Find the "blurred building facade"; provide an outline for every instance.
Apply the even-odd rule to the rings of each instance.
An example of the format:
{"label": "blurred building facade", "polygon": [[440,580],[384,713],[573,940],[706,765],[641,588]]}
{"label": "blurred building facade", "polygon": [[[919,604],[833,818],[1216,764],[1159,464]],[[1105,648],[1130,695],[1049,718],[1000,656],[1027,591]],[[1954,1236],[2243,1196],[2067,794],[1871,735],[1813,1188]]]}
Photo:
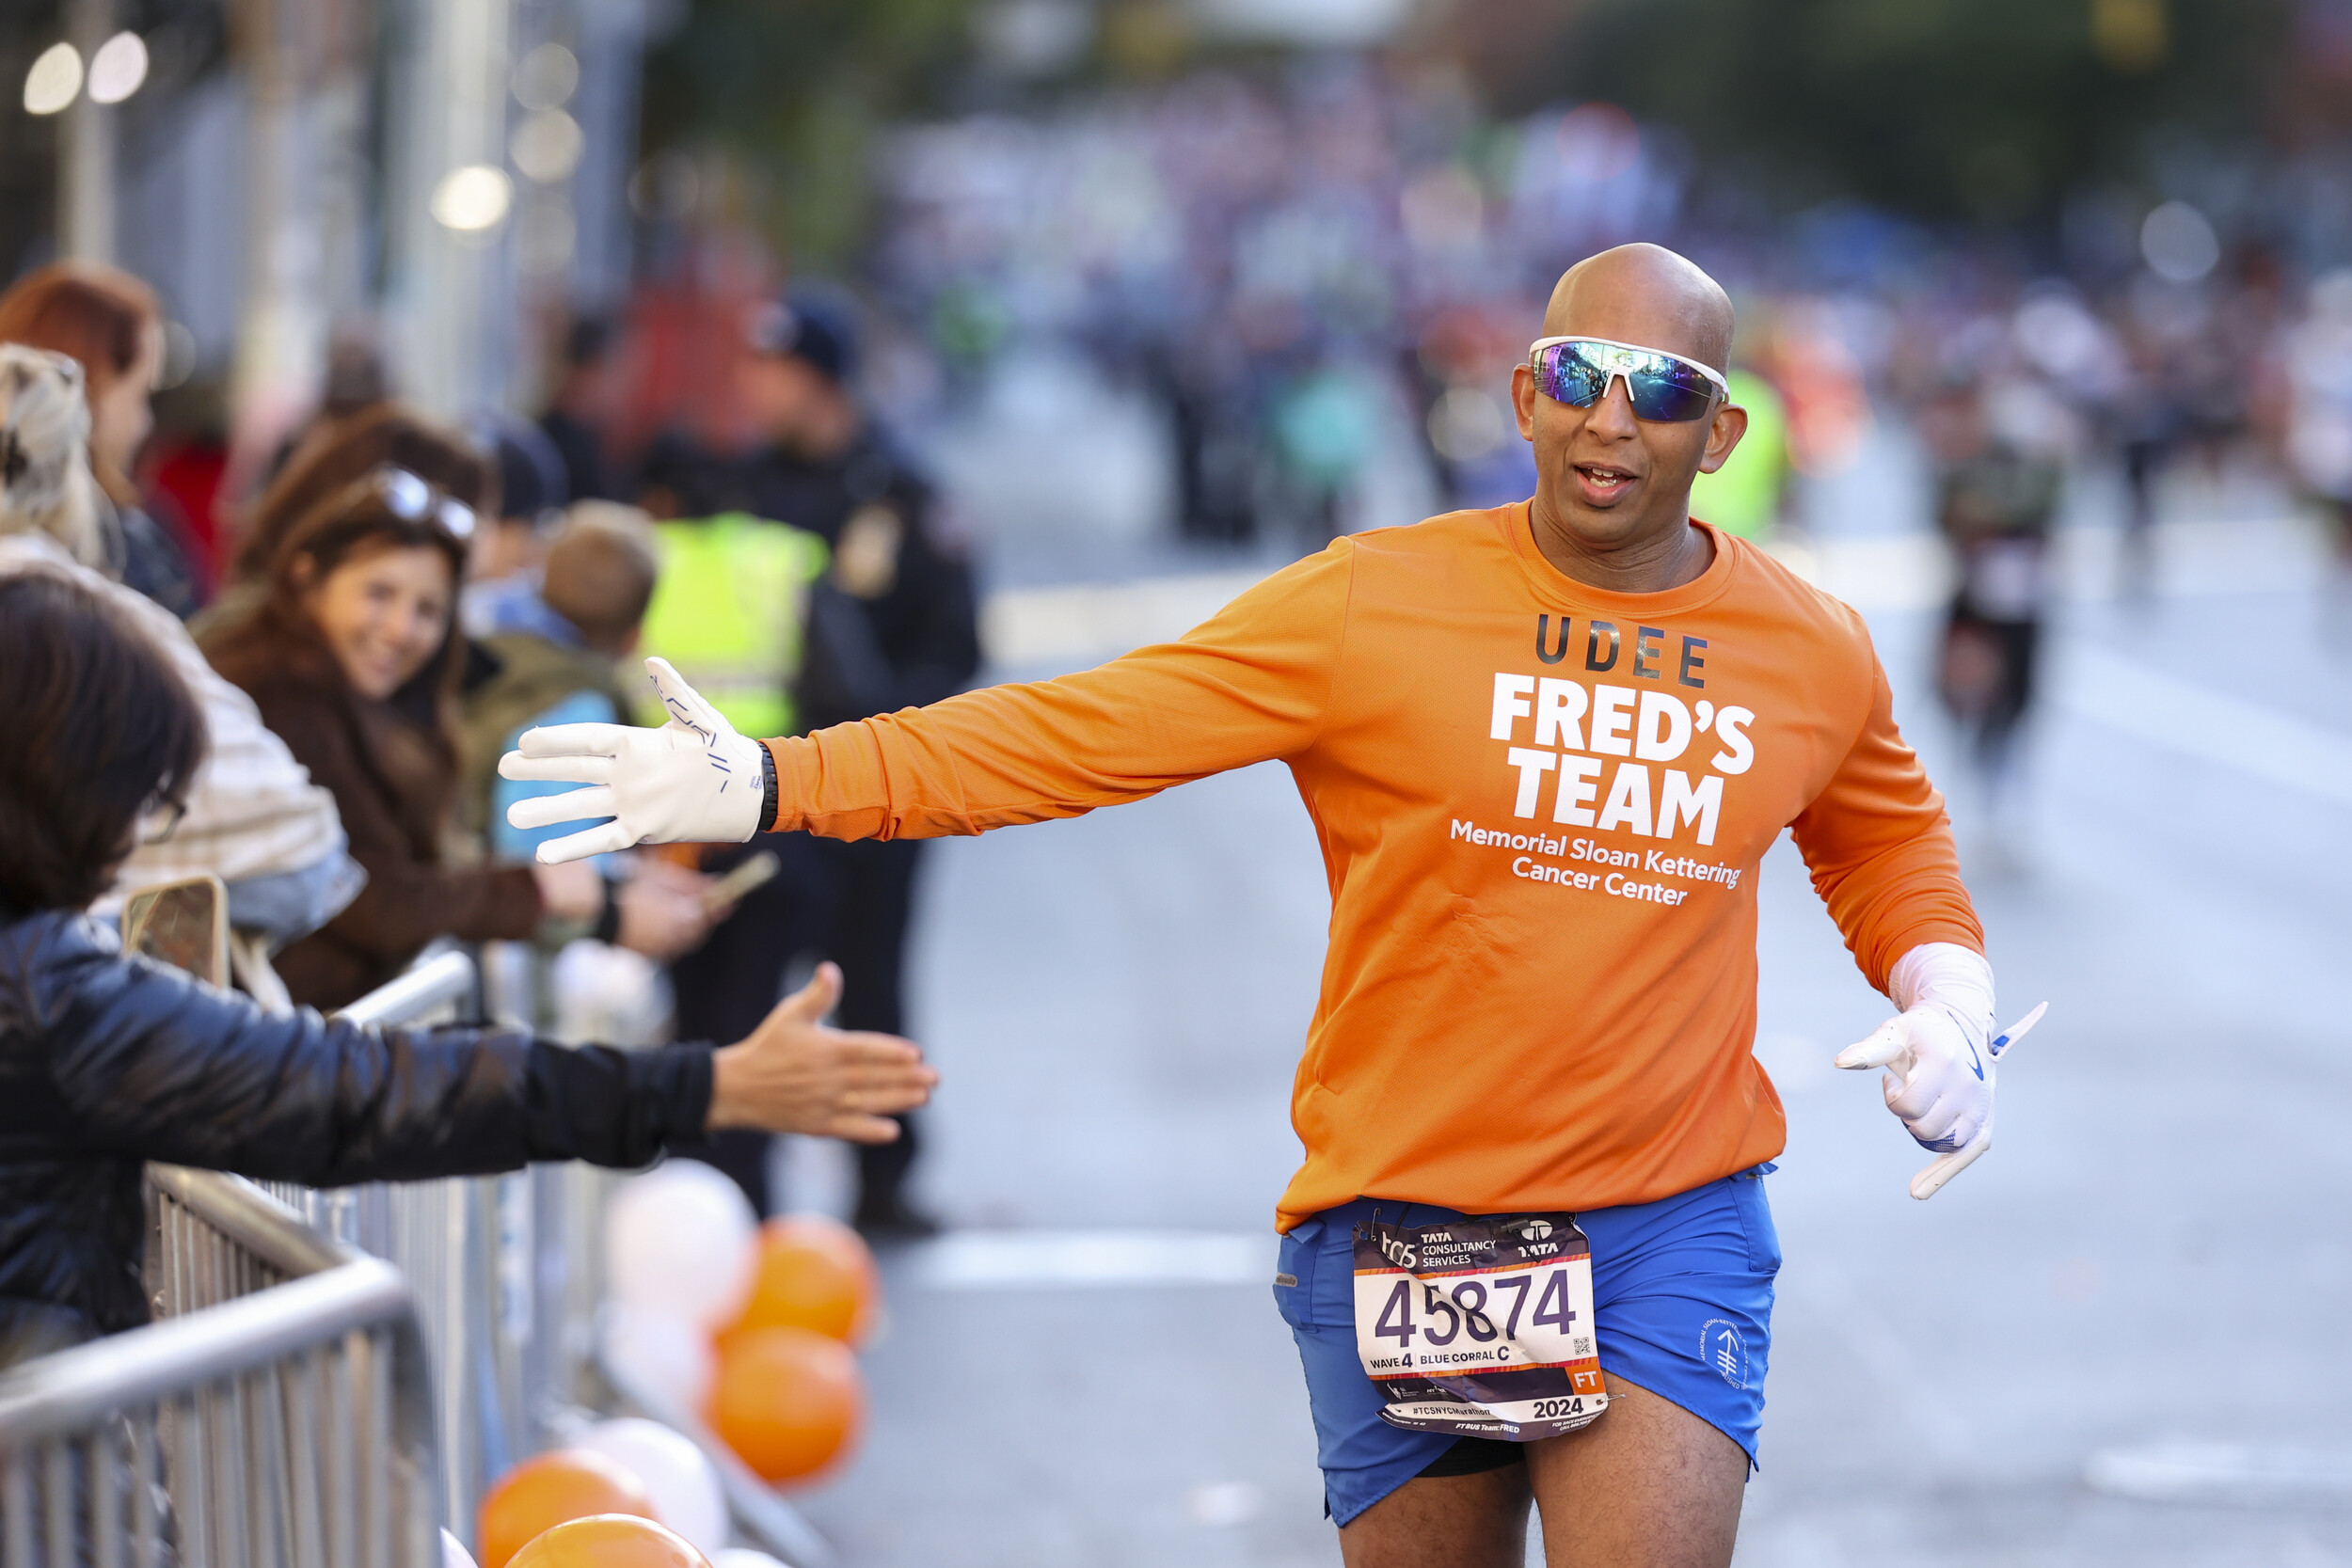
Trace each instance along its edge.
{"label": "blurred building facade", "polygon": [[[243,423],[278,426],[313,404],[338,357],[377,357],[389,383],[431,410],[454,417],[536,399],[545,337],[564,316],[608,307],[627,292],[633,250],[627,188],[637,161],[637,109],[650,0],[69,0],[14,8],[0,27],[0,68],[10,81],[0,183],[14,199],[0,225],[0,267],[12,275],[58,256],[114,261],[152,282],[178,326],[171,376],[223,384]],[[122,34],[138,43],[144,67],[126,93],[101,81],[104,50]],[[75,81],[56,106],[34,93],[34,79],[62,43],[72,49]]]}

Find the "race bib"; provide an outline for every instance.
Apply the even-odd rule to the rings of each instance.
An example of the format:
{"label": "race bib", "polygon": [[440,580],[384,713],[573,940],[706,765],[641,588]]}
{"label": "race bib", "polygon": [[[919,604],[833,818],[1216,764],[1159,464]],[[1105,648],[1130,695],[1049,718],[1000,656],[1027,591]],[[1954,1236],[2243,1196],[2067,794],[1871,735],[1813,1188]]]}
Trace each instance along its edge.
{"label": "race bib", "polygon": [[1354,1320],[1359,1358],[1386,1401],[1383,1418],[1397,1427],[1512,1441],[1532,1441],[1581,1429],[1602,1415],[1608,1401],[1597,1354],[1589,1242],[1568,1212],[1473,1216],[1419,1227],[1375,1220],[1354,1227]]}

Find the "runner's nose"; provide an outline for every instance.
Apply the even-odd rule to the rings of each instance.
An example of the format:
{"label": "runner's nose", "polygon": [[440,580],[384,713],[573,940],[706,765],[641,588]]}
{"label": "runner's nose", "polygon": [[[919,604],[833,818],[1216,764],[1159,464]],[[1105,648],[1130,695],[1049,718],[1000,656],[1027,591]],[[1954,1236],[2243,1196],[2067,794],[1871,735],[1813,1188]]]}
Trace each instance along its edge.
{"label": "runner's nose", "polygon": [[1601,399],[1587,413],[1587,428],[1597,435],[1613,438],[1632,438],[1638,432],[1638,420],[1631,402],[1629,383],[1622,372],[1612,376]]}

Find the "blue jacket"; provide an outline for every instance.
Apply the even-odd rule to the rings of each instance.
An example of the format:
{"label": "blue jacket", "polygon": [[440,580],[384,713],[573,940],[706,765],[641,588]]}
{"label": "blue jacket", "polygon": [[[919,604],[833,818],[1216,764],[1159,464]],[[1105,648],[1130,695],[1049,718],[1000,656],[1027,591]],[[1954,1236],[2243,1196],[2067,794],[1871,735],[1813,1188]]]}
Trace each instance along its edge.
{"label": "blue jacket", "polygon": [[281,1017],[144,957],[124,957],[112,931],[75,911],[0,918],[0,1365],[149,1320],[140,1272],[145,1229],[141,1164],[151,1160],[320,1186],[506,1171],[534,1161],[579,1159],[623,1168],[651,1163],[669,1142],[698,1139],[708,1113],[711,1052],[703,1046],[644,1052],[566,1047],[515,1030],[479,1025],[390,1030],[326,1020],[310,1009]]}

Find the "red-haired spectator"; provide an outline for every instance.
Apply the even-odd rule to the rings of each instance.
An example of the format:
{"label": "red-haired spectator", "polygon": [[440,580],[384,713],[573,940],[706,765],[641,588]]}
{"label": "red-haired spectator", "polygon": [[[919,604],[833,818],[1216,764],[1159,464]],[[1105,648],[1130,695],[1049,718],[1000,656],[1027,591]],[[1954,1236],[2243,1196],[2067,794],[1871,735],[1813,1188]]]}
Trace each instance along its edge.
{"label": "red-haired spectator", "polygon": [[0,342],[12,342],[68,356],[82,366],[89,412],[88,463],[114,515],[110,558],[121,580],[185,620],[200,607],[207,590],[185,546],[150,514],[132,476],[139,451],[153,429],[151,398],[166,361],[164,313],[151,288],[127,272],[99,263],[58,262],[35,270],[0,293]]}

